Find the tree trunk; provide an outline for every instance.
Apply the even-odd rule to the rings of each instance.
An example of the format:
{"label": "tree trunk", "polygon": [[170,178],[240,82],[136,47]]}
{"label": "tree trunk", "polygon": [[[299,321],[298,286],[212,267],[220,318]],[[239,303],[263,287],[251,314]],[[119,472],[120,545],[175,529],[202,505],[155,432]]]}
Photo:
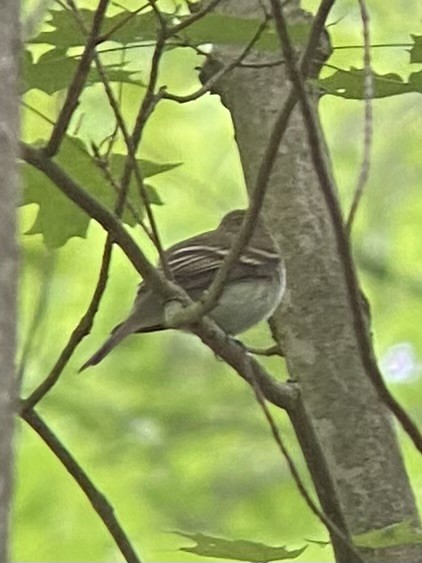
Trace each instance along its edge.
{"label": "tree trunk", "polygon": [[12,447],[15,392],[16,312],[17,272],[18,252],[16,242],[16,213],[18,197],[17,155],[18,143],[18,115],[19,101],[18,94],[19,4],[18,0],[4,0],[0,7],[0,82],[1,86],[0,105],[0,191],[1,195],[0,206],[0,561],[5,562],[9,561],[8,546],[8,535],[12,479],[13,452]]}
{"label": "tree trunk", "polygon": [[[389,414],[381,403],[362,364],[348,299],[343,267],[338,255],[333,229],[311,160],[306,131],[300,110],[295,108],[279,150],[264,203],[265,216],[282,249],[287,271],[287,291],[282,305],[274,320],[284,351],[290,376],[299,382],[305,408],[310,416],[335,483],[349,533],[355,535],[411,519],[418,527],[419,522],[415,503]],[[215,89],[231,113],[248,191],[253,190],[259,166],[276,116],[291,87],[282,66],[255,68],[237,68],[218,82]],[[403,545],[363,554],[369,561],[422,561],[422,546]],[[246,18],[262,18],[261,2],[257,0],[223,0],[217,8],[218,12]],[[218,45],[212,54],[225,65],[240,52],[232,47]],[[283,58],[281,52],[275,54],[259,52],[247,59],[256,63]],[[317,491],[321,485],[310,467]],[[212,67],[204,69],[207,76],[213,72]]]}

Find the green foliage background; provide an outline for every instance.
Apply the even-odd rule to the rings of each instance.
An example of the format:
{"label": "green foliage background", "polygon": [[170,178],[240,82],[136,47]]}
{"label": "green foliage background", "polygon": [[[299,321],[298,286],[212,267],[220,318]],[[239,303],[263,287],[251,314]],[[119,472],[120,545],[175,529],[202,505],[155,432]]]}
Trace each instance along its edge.
{"label": "green foliage background", "polygon": [[[174,332],[130,338],[99,366],[78,376],[77,370],[130,308],[138,280],[123,254],[115,249],[108,288],[91,335],[84,340],[57,385],[38,409],[111,501],[141,556],[148,561],[205,561],[177,549],[192,543],[169,532],[203,532],[227,538],[241,538],[298,549],[312,540],[327,540],[326,532],[306,508],[289,475],[249,389],[192,336]],[[374,141],[370,177],[355,227],[353,241],[363,286],[371,304],[375,345],[387,376],[399,373],[399,382],[391,382],[391,389],[421,427],[422,421],[420,364],[422,353],[422,191],[422,118],[420,93],[411,93],[374,101]],[[149,122],[139,156],[153,162],[183,164],[148,180],[163,204],[154,208],[165,245],[212,227],[227,210],[247,203],[229,115],[216,96],[208,96],[186,106],[163,101]],[[82,493],[41,441],[22,423],[18,427],[16,495],[13,518],[13,556],[15,561],[119,561],[123,559]],[[40,234],[22,235],[21,349],[33,333],[23,380],[24,396],[46,376],[86,307],[96,282],[105,235],[99,227],[91,223],[85,239],[73,237],[60,250],[47,250]],[[320,110],[344,209],[348,209],[358,173],[362,153],[363,103],[328,95],[322,98]],[[416,0],[371,1],[372,43],[412,43],[410,33],[422,34],[422,5]],[[86,88],[71,128],[84,143],[99,142],[113,130],[114,121],[98,83]],[[195,69],[202,60],[189,50],[176,49],[165,54],[159,81],[181,95],[199,87]],[[356,1],[337,1],[329,28],[334,46],[362,44],[361,25]],[[410,63],[406,47],[372,49],[376,73],[396,73],[404,79],[421,67]],[[31,88],[23,100],[54,121],[64,92],[50,94]],[[47,138],[52,125],[26,107],[23,111],[23,137],[30,142]],[[399,436],[419,506],[422,495],[420,460],[405,436]],[[335,50],[329,63],[343,68],[362,67],[362,50]],[[123,90],[123,109],[129,122],[143,92],[142,86],[125,83]],[[303,474],[307,478],[302,458],[283,413],[273,412]],[[311,543],[297,561],[331,561],[330,548]],[[145,48],[127,52],[130,69],[146,68],[152,50]],[[22,207],[22,234],[32,228],[39,206],[33,204]],[[264,346],[270,339],[264,325],[245,335],[245,341]],[[273,359],[265,361],[281,378],[286,376],[282,362]],[[65,218],[51,224],[53,241],[63,233]],[[42,316],[35,335],[30,327],[41,300]],[[153,249],[137,228],[132,231],[153,258]],[[60,218],[61,202],[50,201],[55,216]],[[319,2],[308,0],[303,7],[313,10]],[[39,46],[32,48],[36,58],[46,49]],[[142,72],[134,77],[145,82],[149,77]]]}

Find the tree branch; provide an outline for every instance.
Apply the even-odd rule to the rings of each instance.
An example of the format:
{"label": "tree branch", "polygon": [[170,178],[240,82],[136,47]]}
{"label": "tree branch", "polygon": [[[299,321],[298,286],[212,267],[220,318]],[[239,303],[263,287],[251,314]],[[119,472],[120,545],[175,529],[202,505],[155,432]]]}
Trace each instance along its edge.
{"label": "tree branch", "polygon": [[129,22],[137,15],[143,11],[150,7],[150,3],[148,2],[140,7],[134,11],[129,13],[128,16],[119,21],[115,26],[110,29],[105,33],[98,37],[97,45],[106,41],[111,40],[114,33],[123,27]]}
{"label": "tree branch", "polygon": [[[282,438],[277,426],[265,401],[260,386],[251,372],[249,382],[254,391],[255,397],[267,421],[274,440],[280,452],[286,461],[294,482],[306,504],[311,511],[329,531],[341,545],[344,559],[341,559],[346,563],[365,563],[354,547],[343,516],[339,504],[335,489],[330,479],[324,486],[328,488],[331,484],[330,495],[330,507],[333,512],[336,519],[332,519],[322,511],[312,498],[309,493]],[[313,434],[313,445],[319,444],[315,432]],[[325,456],[321,453],[320,460],[324,460]],[[302,415],[301,422],[305,421]],[[293,421],[299,418],[290,418]],[[335,524],[339,520],[339,525]]]}
{"label": "tree branch", "polygon": [[90,331],[102,297],[104,293],[108,279],[109,267],[111,259],[112,247],[111,239],[108,236],[104,249],[102,261],[98,280],[91,300],[85,313],[72,333],[67,343],[49,374],[41,384],[22,403],[23,410],[33,409],[38,402],[49,392],[59,379],[65,367],[79,344]]}
{"label": "tree branch", "polygon": [[167,28],[166,33],[166,39],[173,37],[179,33],[204,17],[214,9],[223,0],[211,0],[207,6],[195,12],[190,16],[185,19],[178,24]]}
{"label": "tree branch", "polygon": [[112,506],[105,497],[95,485],[72,455],[38,414],[34,410],[30,409],[21,411],[21,416],[41,438],[60,461],[87,497],[96,512],[104,524],[128,563],[141,563],[141,560],[136,553],[127,536],[116,517]]}
{"label": "tree branch", "polygon": [[88,36],[84,51],[72,81],[68,89],[65,101],[59,116],[46,147],[46,154],[52,156],[57,153],[68,128],[70,121],[78,103],[79,98],[84,86],[89,72],[95,49],[102,21],[108,5],[109,0],[99,0],[98,6],[95,13],[91,30]]}
{"label": "tree branch", "polygon": [[355,189],[352,203],[346,223],[346,232],[350,235],[354,219],[368,179],[370,167],[370,156],[372,140],[372,100],[374,93],[374,79],[371,66],[371,55],[370,38],[369,15],[365,0],[358,0],[359,4],[363,28],[364,52],[364,130],[363,156],[360,171]]}

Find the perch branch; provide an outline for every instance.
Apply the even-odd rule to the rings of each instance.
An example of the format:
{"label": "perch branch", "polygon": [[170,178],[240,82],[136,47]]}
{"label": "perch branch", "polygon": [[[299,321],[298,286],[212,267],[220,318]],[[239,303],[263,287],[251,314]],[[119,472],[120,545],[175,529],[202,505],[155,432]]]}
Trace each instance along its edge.
{"label": "perch branch", "polygon": [[[60,166],[50,160],[41,150],[22,143],[21,148],[22,158],[27,162],[48,176],[64,194],[96,221],[109,233],[115,243],[119,245],[139,274],[144,278],[145,282],[166,300],[176,300],[188,306],[191,302],[183,290],[165,278],[161,272],[152,266],[134,240],[124,228],[118,218],[87,193],[62,170]],[[259,384],[267,400],[280,407],[287,410],[293,409],[297,398],[297,391],[289,384],[279,383],[266,373],[260,364],[252,358],[237,344],[227,339],[227,335],[210,319],[204,318],[201,322],[191,327],[192,331],[219,356],[238,372],[240,376],[247,380],[245,373],[245,365],[251,364]]]}

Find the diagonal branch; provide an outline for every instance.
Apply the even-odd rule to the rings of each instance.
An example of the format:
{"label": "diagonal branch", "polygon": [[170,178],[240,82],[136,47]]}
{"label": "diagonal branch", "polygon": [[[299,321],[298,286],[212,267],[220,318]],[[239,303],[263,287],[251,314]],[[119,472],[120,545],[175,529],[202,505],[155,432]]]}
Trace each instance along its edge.
{"label": "diagonal branch", "polygon": [[[91,145],[94,155],[97,164],[103,173],[105,178],[117,195],[121,191],[121,186],[115,178],[112,173],[110,169],[108,159],[106,155],[105,159],[101,154],[98,147],[92,142]],[[142,216],[130,201],[127,201],[126,206],[133,218],[141,227],[150,240],[153,242],[153,236],[150,230],[143,220]]]}
{"label": "diagonal branch", "polygon": [[190,16],[184,19],[178,24],[167,28],[165,38],[168,39],[176,35],[196,22],[203,18],[215,8],[223,0],[211,0],[208,5],[201,9],[195,12]]}
{"label": "diagonal branch", "polygon": [[364,130],[363,157],[360,171],[356,186],[352,203],[347,220],[346,229],[349,235],[350,235],[354,219],[368,179],[370,166],[370,156],[372,140],[372,100],[374,93],[374,78],[371,66],[370,27],[369,26],[369,15],[365,0],[358,0],[360,8],[363,29],[364,51]]}
{"label": "diagonal branch", "polygon": [[140,559],[115,515],[113,508],[106,498],[95,485],[76,460],[50,428],[34,410],[30,409],[22,412],[21,416],[41,438],[60,461],[79,486],[86,496],[113,538],[118,547],[128,563],[142,563]]}
{"label": "diagonal branch", "polygon": [[109,0],[99,0],[98,6],[94,15],[92,27],[88,36],[84,51],[75,74],[67,92],[66,98],[58,119],[54,127],[50,138],[45,149],[47,154],[51,156],[55,155],[58,151],[68,128],[72,116],[77,106],[80,95],[86,82],[94,54],[101,25],[103,19],[109,2]]}
{"label": "diagonal branch", "polygon": [[[283,440],[281,434],[267,405],[261,389],[252,371],[249,378],[249,382],[254,392],[256,400],[260,407],[269,426],[273,438],[281,454],[286,461],[292,477],[300,494],[311,511],[326,527],[332,536],[341,542],[343,552],[347,554],[347,561],[352,561],[358,563],[365,563],[353,545],[345,523],[342,516],[338,525],[320,509],[311,496],[307,489]],[[335,507],[339,510],[337,516],[342,513],[339,507]],[[336,494],[334,499],[338,500]]]}
{"label": "diagonal branch", "polygon": [[100,302],[105,290],[108,278],[109,267],[111,259],[112,246],[110,243],[106,243],[104,250],[99,276],[92,298],[85,313],[72,333],[67,343],[49,374],[22,404],[25,410],[32,409],[53,387],[59,379],[65,367],[79,344],[90,331],[93,325],[94,318],[98,310]]}
{"label": "diagonal branch", "polygon": [[164,92],[160,91],[155,93],[158,80],[159,65],[165,48],[165,27],[162,27],[159,31],[151,62],[150,78],[146,89],[145,94],[136,117],[132,134],[130,137],[120,111],[118,104],[113,100],[113,96],[111,88],[107,86],[107,81],[105,73],[98,55],[96,55],[96,64],[106,90],[107,95],[119,126],[123,135],[128,152],[128,157],[126,161],[121,181],[121,185],[125,188],[129,185],[132,172],[133,170],[139,188],[141,199],[145,208],[153,237],[154,243],[159,255],[161,266],[167,278],[171,279],[171,273],[168,267],[164,251],[161,242],[157,225],[151,207],[141,171],[136,160],[136,152],[139,146],[145,126],[149,117],[162,97]]}
{"label": "diagonal branch", "polygon": [[145,10],[150,7],[149,1],[137,9],[135,11],[131,12],[114,26],[105,33],[98,37],[97,44],[105,42],[112,39],[113,34],[117,31],[123,27],[128,23],[135,17]]}
{"label": "diagonal branch", "polygon": [[302,75],[295,62],[296,56],[289,35],[286,21],[278,0],[270,0],[272,7],[277,31],[283,51],[283,56],[300,103],[307,131],[311,155],[325,201],[330,214],[337,245],[339,258],[342,263],[344,270],[345,281],[348,292],[356,337],[363,365],[380,397],[392,412],[413,441],[418,451],[422,453],[422,434],[406,412],[390,393],[384,381],[374,358],[360,302],[360,294],[347,237],[344,228],[341,214],[321,147],[320,139],[314,113],[308,98]]}

